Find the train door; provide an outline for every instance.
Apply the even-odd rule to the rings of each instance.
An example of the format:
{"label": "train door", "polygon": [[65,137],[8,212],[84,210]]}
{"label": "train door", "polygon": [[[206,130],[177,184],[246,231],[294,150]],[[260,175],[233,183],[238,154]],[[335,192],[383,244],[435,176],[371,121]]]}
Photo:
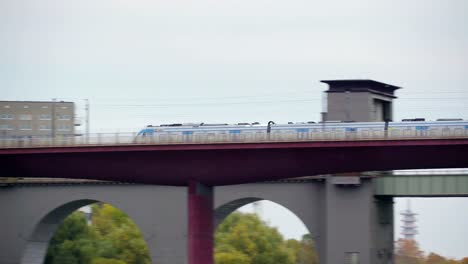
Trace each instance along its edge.
{"label": "train door", "polygon": [[230,130],[229,133],[230,136],[230,140],[236,142],[240,140],[240,138],[241,130]]}
{"label": "train door", "polygon": [[183,131],[182,134],[182,138],[183,142],[191,143],[193,139],[193,131]]}
{"label": "train door", "polygon": [[346,127],[345,130],[345,139],[347,139],[351,140],[356,139],[357,135],[357,128],[353,127]]}
{"label": "train door", "polygon": [[416,137],[426,137],[430,134],[428,133],[429,131],[429,127],[427,126],[416,126],[415,129]]}
{"label": "train door", "polygon": [[297,129],[296,130],[296,139],[299,140],[307,140],[308,138],[309,133],[309,129],[307,128],[299,128]]}

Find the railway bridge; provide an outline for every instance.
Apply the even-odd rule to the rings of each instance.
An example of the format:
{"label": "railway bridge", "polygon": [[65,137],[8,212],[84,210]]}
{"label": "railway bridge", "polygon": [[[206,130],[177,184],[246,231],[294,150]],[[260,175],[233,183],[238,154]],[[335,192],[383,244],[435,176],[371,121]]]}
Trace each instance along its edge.
{"label": "railway bridge", "polygon": [[[42,192],[47,186],[35,187],[36,191],[25,193],[26,188],[6,188],[1,192],[4,211],[13,213],[7,219],[8,230],[3,230],[5,239],[0,244],[6,263],[34,263],[35,255],[45,251],[44,246],[50,237],[59,220],[72,211],[84,205],[98,201],[110,202],[128,213],[140,227],[150,248],[153,261],[160,264],[171,263],[212,264],[213,232],[216,222],[238,206],[252,201],[264,199],[275,201],[294,212],[302,219],[317,242],[320,257],[323,263],[341,263],[348,254],[358,254],[363,264],[390,263],[393,238],[391,220],[392,196],[374,195],[374,181],[370,178],[360,178],[359,183],[346,184],[346,178],[334,178],[318,179],[314,184],[265,184],[270,190],[264,194],[258,193],[256,184],[241,185],[254,182],[275,181],[284,179],[326,174],[403,169],[460,168],[468,167],[468,138],[437,138],[380,140],[302,141],[186,144],[128,144],[61,146],[34,146],[12,147],[0,149],[0,177],[28,177],[90,179],[152,185],[120,185],[102,192],[92,185],[80,191],[70,186],[61,188],[62,194],[53,195],[49,192]],[[150,212],[139,211],[138,206],[146,203],[155,209]],[[28,211],[12,208],[30,208],[37,205],[37,210]],[[130,192],[137,186],[139,192]],[[10,244],[20,247],[15,250]],[[63,200],[57,197],[68,197]]]}

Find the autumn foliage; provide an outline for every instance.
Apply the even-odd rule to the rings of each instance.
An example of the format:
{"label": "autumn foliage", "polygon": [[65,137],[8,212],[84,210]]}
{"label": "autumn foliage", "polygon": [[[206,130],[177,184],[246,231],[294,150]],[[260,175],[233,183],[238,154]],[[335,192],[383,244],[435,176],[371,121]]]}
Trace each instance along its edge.
{"label": "autumn foliage", "polygon": [[468,264],[468,258],[464,258],[460,260],[448,259],[442,256],[432,252],[426,256],[423,251],[419,249],[418,243],[414,240],[408,239],[400,239],[396,242],[395,249],[395,264]]}

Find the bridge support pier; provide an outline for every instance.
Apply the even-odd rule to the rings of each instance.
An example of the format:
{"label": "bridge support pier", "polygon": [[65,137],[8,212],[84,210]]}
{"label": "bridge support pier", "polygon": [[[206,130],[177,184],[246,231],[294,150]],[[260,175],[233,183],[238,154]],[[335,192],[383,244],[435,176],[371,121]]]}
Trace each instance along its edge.
{"label": "bridge support pier", "polygon": [[322,235],[324,236],[321,255],[321,261],[328,264],[335,263],[387,264],[393,263],[393,198],[378,198],[374,197],[374,187],[372,179],[361,179],[361,183],[357,186],[343,185],[338,185],[333,182],[333,178],[329,177],[326,182],[325,191]]}
{"label": "bridge support pier", "polygon": [[195,181],[190,181],[188,191],[188,250],[189,264],[213,264],[214,228],[213,199],[213,187],[204,185]]}

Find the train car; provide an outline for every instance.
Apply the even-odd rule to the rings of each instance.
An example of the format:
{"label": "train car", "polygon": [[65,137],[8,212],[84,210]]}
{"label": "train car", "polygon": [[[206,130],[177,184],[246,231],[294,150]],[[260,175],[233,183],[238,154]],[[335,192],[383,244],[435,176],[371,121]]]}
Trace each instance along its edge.
{"label": "train car", "polygon": [[320,123],[309,122],[278,124],[271,122],[267,125],[263,125],[258,123],[218,124],[193,123],[185,124],[167,124],[156,126],[149,126],[141,130],[136,137],[136,142],[144,142],[151,141],[164,143],[177,142],[187,143],[206,142],[253,142],[269,140],[277,141],[320,140],[386,139],[431,137],[468,136],[468,121],[456,119],[445,119],[437,121],[425,121],[421,119],[414,119],[400,122],[318,122]]}

